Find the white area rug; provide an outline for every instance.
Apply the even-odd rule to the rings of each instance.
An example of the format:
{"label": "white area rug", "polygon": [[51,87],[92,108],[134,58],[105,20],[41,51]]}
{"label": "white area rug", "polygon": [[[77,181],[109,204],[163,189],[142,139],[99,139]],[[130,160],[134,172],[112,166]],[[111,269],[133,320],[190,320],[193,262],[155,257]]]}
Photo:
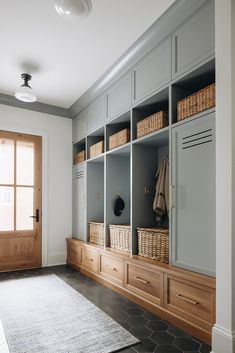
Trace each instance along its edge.
{"label": "white area rug", "polygon": [[0,283],[0,315],[8,344],[11,353],[111,353],[139,342],[136,338],[92,303],[60,279],[55,275],[49,275],[37,277],[4,281]]}

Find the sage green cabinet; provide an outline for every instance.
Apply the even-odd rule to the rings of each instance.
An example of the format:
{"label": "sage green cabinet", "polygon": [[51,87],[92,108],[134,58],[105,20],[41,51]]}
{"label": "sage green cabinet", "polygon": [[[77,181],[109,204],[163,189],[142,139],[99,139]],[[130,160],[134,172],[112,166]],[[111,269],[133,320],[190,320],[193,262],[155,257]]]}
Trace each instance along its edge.
{"label": "sage green cabinet", "polygon": [[209,115],[184,124],[172,129],[172,182],[173,198],[171,237],[172,252],[171,254],[172,264],[184,268],[208,275],[215,275],[215,246],[216,242],[215,237],[215,113]]}
{"label": "sage green cabinet", "polygon": [[181,74],[187,70],[198,64],[215,53],[215,21],[214,4],[212,0],[205,6],[200,10],[183,25],[175,32],[172,38],[172,66],[173,78]]}
{"label": "sage green cabinet", "polygon": [[131,70],[124,75],[112,86],[110,90],[108,90],[107,97],[107,109],[108,113],[107,117],[108,121],[117,115],[130,108],[131,104]]}
{"label": "sage green cabinet", "polygon": [[171,77],[171,42],[170,38],[161,43],[145,56],[135,65],[133,69],[134,77],[134,101],[137,101],[149,95],[162,86],[166,84],[170,81]]}
{"label": "sage green cabinet", "polygon": [[79,115],[79,116],[74,119],[73,118],[72,127],[72,132],[73,142],[77,142],[79,140],[83,138],[87,135],[87,109],[84,109]]}
{"label": "sage green cabinet", "polygon": [[97,99],[90,105],[88,106],[87,111],[87,129],[88,134],[98,128],[104,125],[105,120],[107,113],[107,99],[106,94],[104,94]]}
{"label": "sage green cabinet", "polygon": [[86,164],[84,163],[73,167],[73,226],[72,224],[73,237],[86,241],[87,240],[86,217]]}

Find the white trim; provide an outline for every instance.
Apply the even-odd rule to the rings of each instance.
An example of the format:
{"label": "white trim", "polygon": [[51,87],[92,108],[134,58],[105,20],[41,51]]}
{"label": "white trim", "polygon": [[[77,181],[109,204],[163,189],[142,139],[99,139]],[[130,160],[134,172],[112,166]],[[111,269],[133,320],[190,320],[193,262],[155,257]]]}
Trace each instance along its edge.
{"label": "white trim", "polygon": [[212,335],[212,343],[213,351],[211,351],[211,353],[215,352],[216,353],[229,353],[233,352],[233,348],[235,345],[235,332],[231,332],[216,324],[215,324],[213,328]]}
{"label": "white trim", "polygon": [[27,128],[19,126],[1,123],[1,130],[19,133],[29,134],[43,137],[42,138],[42,213],[43,211],[42,218],[42,265],[43,267],[48,265],[48,208],[48,187],[49,183],[48,174],[48,144],[49,140],[48,131],[31,128]]}

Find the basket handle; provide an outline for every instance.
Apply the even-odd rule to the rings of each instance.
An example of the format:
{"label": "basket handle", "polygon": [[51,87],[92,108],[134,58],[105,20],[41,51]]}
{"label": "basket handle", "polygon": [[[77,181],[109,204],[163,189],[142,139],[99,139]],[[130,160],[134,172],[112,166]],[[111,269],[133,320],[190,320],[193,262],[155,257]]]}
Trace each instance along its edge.
{"label": "basket handle", "polygon": [[147,285],[149,285],[151,282],[145,280],[137,276],[134,278],[138,281]]}
{"label": "basket handle", "polygon": [[191,300],[181,295],[182,294],[178,294],[175,296],[191,304],[195,305],[199,304],[199,303],[193,300]]}

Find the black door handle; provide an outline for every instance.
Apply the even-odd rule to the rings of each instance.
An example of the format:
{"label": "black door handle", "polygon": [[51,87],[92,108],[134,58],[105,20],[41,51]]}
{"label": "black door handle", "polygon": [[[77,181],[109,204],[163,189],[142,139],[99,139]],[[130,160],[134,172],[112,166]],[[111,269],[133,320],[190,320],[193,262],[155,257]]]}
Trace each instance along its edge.
{"label": "black door handle", "polygon": [[36,215],[34,216],[30,216],[30,218],[35,218],[37,223],[39,222],[40,218],[40,216],[39,209],[36,209]]}

